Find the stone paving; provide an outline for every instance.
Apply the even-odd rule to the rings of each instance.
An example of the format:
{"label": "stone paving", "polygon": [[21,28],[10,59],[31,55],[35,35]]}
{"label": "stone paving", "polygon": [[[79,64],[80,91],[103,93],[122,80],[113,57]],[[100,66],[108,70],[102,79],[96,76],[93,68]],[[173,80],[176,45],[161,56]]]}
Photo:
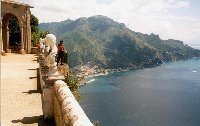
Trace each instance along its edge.
{"label": "stone paving", "polygon": [[38,82],[37,75],[37,70],[39,66],[37,62],[37,56],[34,54],[24,54],[26,55],[17,54],[9,53],[11,54],[6,54],[6,56],[1,56],[1,126],[25,126],[23,125],[30,126],[54,126],[55,124],[51,121],[45,121],[43,120],[42,111],[41,99],[40,86]]}

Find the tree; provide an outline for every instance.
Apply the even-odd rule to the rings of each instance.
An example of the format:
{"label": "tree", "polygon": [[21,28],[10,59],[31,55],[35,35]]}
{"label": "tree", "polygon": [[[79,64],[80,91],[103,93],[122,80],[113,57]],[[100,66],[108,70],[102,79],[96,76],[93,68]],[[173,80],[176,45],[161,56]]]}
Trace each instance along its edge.
{"label": "tree", "polygon": [[45,38],[46,36],[49,32],[50,31],[43,31],[45,32],[40,32],[39,37],[41,38]]}
{"label": "tree", "polygon": [[17,18],[13,16],[13,17],[10,18],[8,26],[9,28],[9,35],[10,33],[9,38],[9,45],[14,46],[18,46],[20,44],[21,38],[20,30],[19,23]]}
{"label": "tree", "polygon": [[31,32],[31,40],[32,46],[36,46],[36,45],[39,41],[40,37],[39,36],[39,29],[38,27],[39,23],[39,19],[38,21],[37,17],[35,17],[32,13],[30,18]]}

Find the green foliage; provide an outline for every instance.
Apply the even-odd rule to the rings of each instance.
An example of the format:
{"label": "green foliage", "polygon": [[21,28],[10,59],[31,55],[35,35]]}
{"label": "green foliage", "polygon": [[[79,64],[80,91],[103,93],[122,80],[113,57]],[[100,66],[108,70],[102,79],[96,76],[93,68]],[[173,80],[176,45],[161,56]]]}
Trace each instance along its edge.
{"label": "green foliage", "polygon": [[37,18],[38,17],[35,17],[32,13],[30,19],[31,30],[32,32],[39,33],[39,27],[38,29],[39,21]]}
{"label": "green foliage", "polygon": [[[11,45],[17,45],[21,43],[21,36],[19,24],[18,19],[15,17],[11,17],[11,19],[9,21],[9,25],[10,39]],[[37,42],[38,44],[39,38],[39,27],[38,29],[39,22],[37,18],[33,15],[31,14],[30,20],[31,32],[31,40],[32,46],[36,46]]]}
{"label": "green foliage", "polygon": [[73,76],[75,75],[70,74],[69,76],[65,77],[65,81],[67,84],[69,88],[72,92],[72,93],[77,100],[79,101],[81,97],[81,96],[78,90],[78,81],[77,77]]}
{"label": "green foliage", "polygon": [[164,61],[171,61],[190,58],[196,56],[200,56],[200,51],[183,44],[181,41],[175,40],[161,40],[159,36],[154,34],[149,35],[136,32],[129,30],[124,24],[115,22],[111,19],[104,16],[94,16],[87,18],[80,18],[74,21],[70,20],[59,22],[47,23],[43,23],[39,25],[40,31],[45,31],[47,30],[56,35],[57,40],[64,40],[64,45],[68,52],[69,59],[69,63],[70,67],[74,67],[80,65],[84,65],[89,63],[91,65],[98,65],[105,68],[124,68],[129,67],[133,68],[142,67],[150,67],[160,65]]}
{"label": "green foliage", "polygon": [[31,38],[31,42],[33,47],[37,46],[35,45],[39,43],[39,39],[40,39],[37,33],[33,32]]}
{"label": "green foliage", "polygon": [[21,36],[19,23],[17,18],[15,17],[11,17],[11,20],[10,18],[8,26],[9,30],[9,35],[10,33],[9,40],[10,41],[9,45],[14,46],[16,46],[20,44],[21,40]]}
{"label": "green foliage", "polygon": [[46,36],[49,32],[47,31],[43,32],[39,32],[41,33],[39,34],[40,38],[45,38]]}
{"label": "green foliage", "polygon": [[72,92],[77,90],[78,88],[78,80],[75,76],[71,75],[69,75],[69,76],[65,78],[65,81],[69,87],[69,88]]}
{"label": "green foliage", "polygon": [[96,121],[92,124],[95,126],[100,126],[100,122],[98,121]]}
{"label": "green foliage", "polygon": [[36,46],[37,43],[38,45],[40,37],[39,36],[39,29],[38,27],[39,23],[39,19],[38,21],[37,17],[35,17],[32,13],[30,18],[31,32],[31,40],[32,46]]}
{"label": "green foliage", "polygon": [[8,24],[9,30],[9,32],[12,34],[20,33],[20,29],[18,19],[15,17],[11,17],[11,19],[9,21],[9,26]]}
{"label": "green foliage", "polygon": [[75,91],[72,92],[72,93],[78,102],[79,100],[80,102],[81,96],[81,95],[79,91],[77,90]]}

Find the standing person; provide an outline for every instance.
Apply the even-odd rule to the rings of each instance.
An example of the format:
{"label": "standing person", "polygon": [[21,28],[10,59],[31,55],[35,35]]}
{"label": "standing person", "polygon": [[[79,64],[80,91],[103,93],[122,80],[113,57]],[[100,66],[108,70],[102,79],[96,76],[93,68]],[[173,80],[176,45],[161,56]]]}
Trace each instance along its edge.
{"label": "standing person", "polygon": [[57,66],[61,59],[61,65],[63,65],[64,49],[64,45],[62,40],[61,40],[57,47],[58,49],[57,62]]}

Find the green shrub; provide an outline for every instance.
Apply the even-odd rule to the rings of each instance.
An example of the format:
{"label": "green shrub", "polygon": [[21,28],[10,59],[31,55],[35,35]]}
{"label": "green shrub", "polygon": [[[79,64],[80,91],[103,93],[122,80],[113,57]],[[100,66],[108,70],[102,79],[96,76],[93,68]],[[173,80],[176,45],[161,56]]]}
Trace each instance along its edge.
{"label": "green shrub", "polygon": [[78,80],[75,76],[70,74],[69,76],[65,77],[65,81],[67,84],[72,93],[76,99],[77,100],[79,101],[81,97],[80,92],[78,90]]}

